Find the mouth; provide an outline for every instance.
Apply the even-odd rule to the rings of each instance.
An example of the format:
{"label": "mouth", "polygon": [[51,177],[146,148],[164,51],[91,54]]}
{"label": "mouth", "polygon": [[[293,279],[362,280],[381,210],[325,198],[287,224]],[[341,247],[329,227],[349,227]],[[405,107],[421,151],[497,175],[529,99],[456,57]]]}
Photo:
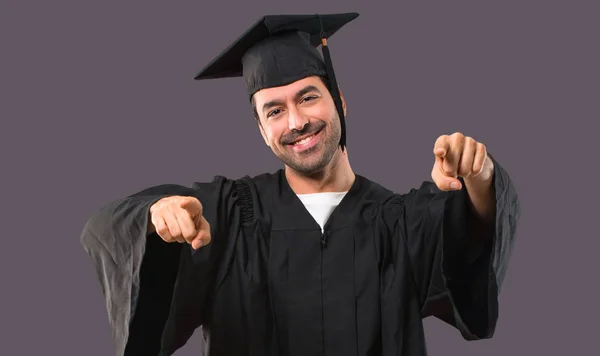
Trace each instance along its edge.
{"label": "mouth", "polygon": [[320,130],[316,132],[307,136],[302,137],[295,141],[288,144],[290,146],[295,150],[300,151],[307,149],[311,147],[316,143],[318,135],[322,131]]}

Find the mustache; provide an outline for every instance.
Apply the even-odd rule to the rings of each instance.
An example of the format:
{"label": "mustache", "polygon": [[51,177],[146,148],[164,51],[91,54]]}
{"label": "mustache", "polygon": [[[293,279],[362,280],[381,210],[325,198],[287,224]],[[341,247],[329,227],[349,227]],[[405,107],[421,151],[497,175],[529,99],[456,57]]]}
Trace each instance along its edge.
{"label": "mustache", "polygon": [[326,125],[324,122],[312,123],[309,122],[304,126],[302,130],[295,130],[283,136],[280,141],[283,144],[290,144],[295,141],[296,141],[304,136],[308,136],[314,134],[323,129]]}

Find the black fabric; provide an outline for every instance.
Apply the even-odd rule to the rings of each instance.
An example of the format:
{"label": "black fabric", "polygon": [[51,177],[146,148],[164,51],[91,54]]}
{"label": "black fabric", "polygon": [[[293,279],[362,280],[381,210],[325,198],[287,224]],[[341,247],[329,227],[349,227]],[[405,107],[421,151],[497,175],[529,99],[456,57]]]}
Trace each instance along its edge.
{"label": "black fabric", "polygon": [[247,86],[249,97],[261,89],[282,86],[310,76],[327,76],[326,68],[318,51],[308,43],[308,34],[300,32],[292,32],[274,36],[259,43],[246,52],[242,59],[243,73]]}
{"label": "black fabric", "polygon": [[345,115],[344,111],[340,92],[338,86],[330,51],[328,45],[323,45],[322,49],[323,53],[324,61],[327,74],[329,91],[330,91],[340,119],[341,129],[340,146],[343,152],[346,145],[346,134]]}
{"label": "black fabric", "polygon": [[[498,296],[514,241],[520,210],[516,192],[506,171],[494,160],[497,213],[492,229],[483,229],[470,211],[465,191],[441,192],[429,181],[405,194],[395,193],[360,175],[326,224],[324,233],[289,186],[283,171],[235,180],[219,177],[209,183],[199,183],[190,188],[175,186],[160,186],[112,203],[90,218],[82,234],[82,242],[92,259],[106,297],[109,317],[117,344],[117,355],[173,355],[200,326],[207,342],[198,355],[357,356],[426,355],[422,318],[432,315],[452,325],[469,341],[493,336],[498,314]],[[206,219],[212,224],[212,243],[196,252],[186,244],[166,244],[155,235],[145,236],[149,205],[159,197],[176,194],[196,196],[202,201]]]}
{"label": "black fabric", "polygon": [[330,37],[345,25],[359,16],[357,13],[340,13],[338,14],[287,15],[266,15],[255,22],[252,26],[220,53],[195,76],[195,80],[235,77],[243,77],[250,97],[257,91],[266,88],[281,86],[311,75],[324,76],[325,68],[321,55],[316,48],[321,44],[321,39]]}

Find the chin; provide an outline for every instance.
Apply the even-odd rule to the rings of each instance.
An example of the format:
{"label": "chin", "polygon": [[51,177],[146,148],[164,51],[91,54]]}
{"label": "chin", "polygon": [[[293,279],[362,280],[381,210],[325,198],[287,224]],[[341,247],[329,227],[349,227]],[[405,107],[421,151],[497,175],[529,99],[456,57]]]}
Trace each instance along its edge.
{"label": "chin", "polygon": [[321,151],[315,150],[302,158],[288,157],[280,157],[281,160],[289,167],[294,170],[303,174],[309,175],[318,173],[324,170],[331,162],[333,155],[328,155]]}
{"label": "chin", "polygon": [[[319,137],[319,141],[315,143],[315,145],[299,152],[289,145],[280,146],[279,152],[276,152],[277,157],[287,166],[297,172],[307,175],[316,174],[324,170],[335,159],[338,146],[333,144],[333,141],[324,137]],[[323,133],[320,131],[319,135]]]}

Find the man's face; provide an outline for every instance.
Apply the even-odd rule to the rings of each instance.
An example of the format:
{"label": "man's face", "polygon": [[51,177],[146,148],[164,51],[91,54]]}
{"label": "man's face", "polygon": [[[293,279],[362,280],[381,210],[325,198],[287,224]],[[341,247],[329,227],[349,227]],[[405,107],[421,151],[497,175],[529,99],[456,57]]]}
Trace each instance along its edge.
{"label": "man's face", "polygon": [[264,89],[254,94],[254,103],[260,122],[260,129],[266,144],[270,146],[275,155],[290,168],[305,174],[315,173],[325,168],[332,158],[338,148],[341,132],[339,118],[332,98],[327,88],[319,77],[309,77],[282,87]]}

